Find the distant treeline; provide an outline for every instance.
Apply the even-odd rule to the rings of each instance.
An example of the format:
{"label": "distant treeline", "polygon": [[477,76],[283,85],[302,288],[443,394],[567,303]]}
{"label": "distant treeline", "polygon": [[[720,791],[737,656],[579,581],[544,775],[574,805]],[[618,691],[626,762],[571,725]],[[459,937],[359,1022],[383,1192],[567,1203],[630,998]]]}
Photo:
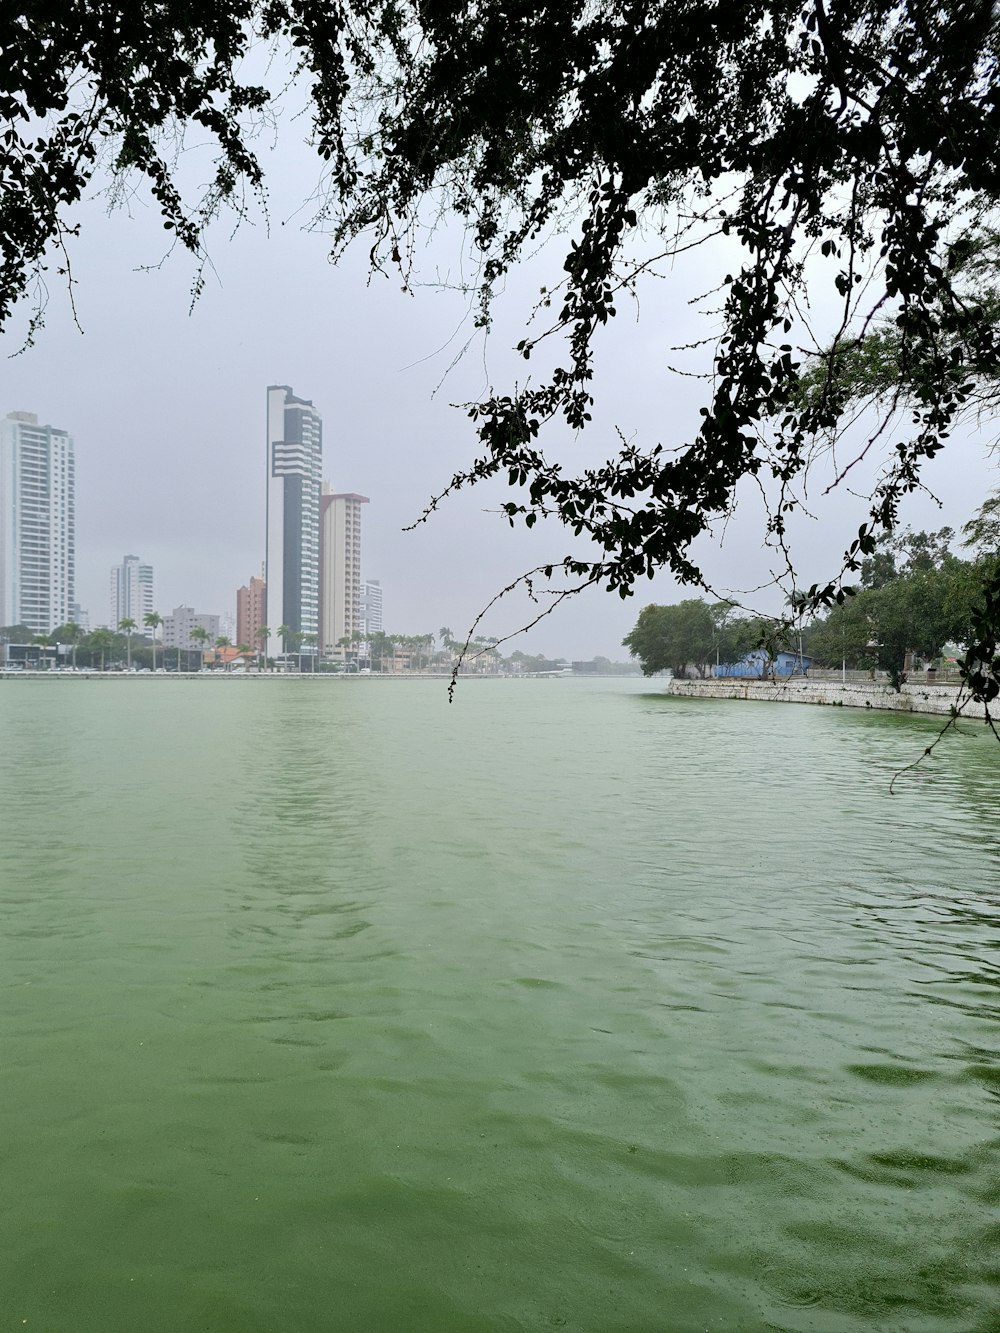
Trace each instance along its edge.
{"label": "distant treeline", "polygon": [[986,501],[976,518],[964,526],[962,546],[971,552],[971,559],[960,558],[952,549],[956,535],[951,528],[886,537],[860,568],[860,587],[827,614],[793,630],[779,618],[748,615],[731,602],[708,603],[699,597],[668,606],[650,605],[643,609],[635,626],[623,641],[648,676],[668,669],[680,678],[693,671],[703,677],[718,663],[739,663],[752,649],[765,648],[773,659],[779,651],[803,652],[815,665],[885,671],[897,686],[904,678],[909,663],[939,666],[946,648],[953,647],[961,654],[972,640],[975,614],[986,582],[1000,564],[1000,494]]}
{"label": "distant treeline", "polygon": [[[296,633],[281,625],[276,631],[262,626],[254,644],[234,644],[225,635],[213,639],[197,627],[191,637],[201,640],[201,648],[188,650],[165,646],[153,637],[163,620],[153,612],[147,634],[140,633],[138,624],[126,619],[118,631],[102,628],[87,632],[72,621],[58,627],[49,635],[37,635],[25,624],[0,627],[0,644],[31,645],[39,651],[33,655],[41,665],[71,665],[91,669],[136,669],[199,670],[205,662],[221,669],[231,665],[233,649],[248,660],[273,666],[282,652],[295,660],[292,665],[312,669],[316,636]],[[639,669],[633,661],[615,662],[601,655],[585,662],[527,654],[518,649],[505,657],[499,650],[496,638],[477,636],[466,644],[444,627],[435,634],[407,635],[380,631],[367,637],[358,631],[338,642],[339,662],[320,662],[318,670],[368,669],[375,671],[451,672],[456,656],[465,649],[463,670],[471,672],[532,674],[570,669],[589,674],[635,674]]]}

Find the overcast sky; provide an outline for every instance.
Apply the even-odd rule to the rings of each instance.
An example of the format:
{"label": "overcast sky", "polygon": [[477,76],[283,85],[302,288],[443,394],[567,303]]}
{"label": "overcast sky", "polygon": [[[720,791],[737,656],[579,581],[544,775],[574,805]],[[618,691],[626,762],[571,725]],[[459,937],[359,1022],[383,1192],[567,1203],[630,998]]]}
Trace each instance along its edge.
{"label": "overcast sky", "polygon": [[[384,583],[385,629],[405,633],[467,629],[479,608],[524,569],[573,550],[573,540],[553,524],[515,532],[490,511],[509,495],[504,488],[462,492],[415,532],[401,531],[474,451],[473,429],[458,404],[494,387],[506,391],[530,369],[510,352],[540,285],[557,277],[564,251],[552,246],[510,281],[489,346],[479,340],[449,372],[454,353],[473,333],[463,296],[434,287],[435,273],[456,273],[462,246],[457,235],[440,234],[421,267],[428,286],[406,296],[397,281],[369,277],[363,245],[335,269],[322,236],[304,231],[296,210],[315,185],[316,165],[290,138],[271,162],[271,224],[217,225],[211,236],[212,271],[201,297],[189,312],[190,257],[178,251],[154,271],[167,246],[155,209],[141,201],[111,216],[96,196],[77,212],[83,234],[71,247],[80,332],[74,326],[64,285],[53,273],[46,323],[33,347],[16,356],[23,330],[13,328],[3,340],[0,411],[25,410],[75,436],[77,467],[77,589],[93,627],[107,620],[109,569],[128,552],[154,564],[156,606],[164,615],[181,602],[204,612],[235,614],[235,589],[259,569],[263,554],[265,389],[283,383],[314,402],[323,416],[325,473],[337,489],[365,493],[364,570]],[[558,427],[543,441],[552,454],[580,467],[616,449],[615,427],[644,446],[682,443],[696,425],[704,384],[667,373],[673,345],[705,336],[708,327],[686,302],[722,277],[728,256],[708,248],[644,292],[640,314],[623,302],[617,324],[601,335],[595,421],[580,440]],[[619,644],[645,603],[689,596],[662,575],[628,601],[592,590],[509,647],[570,657],[627,656]],[[918,527],[964,522],[999,479],[981,438],[971,431],[946,450],[925,475],[945,507],[917,495],[905,517]],[[803,586],[836,573],[838,557],[864,515],[864,504],[844,490],[823,502],[816,488],[816,516],[795,525]],[[722,545],[699,551],[718,589],[750,589],[765,581],[776,561],[761,548],[760,505],[750,489]],[[523,601],[513,600],[492,612],[482,631],[506,635],[531,614]],[[781,599],[765,592],[755,602],[775,610]]]}

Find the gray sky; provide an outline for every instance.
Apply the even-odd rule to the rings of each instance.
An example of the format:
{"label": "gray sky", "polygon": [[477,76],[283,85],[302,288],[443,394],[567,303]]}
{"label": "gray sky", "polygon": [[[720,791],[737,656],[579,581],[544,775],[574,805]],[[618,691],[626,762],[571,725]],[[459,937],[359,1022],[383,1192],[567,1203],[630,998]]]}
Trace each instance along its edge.
{"label": "gray sky", "polygon": [[[514,531],[488,510],[514,494],[501,487],[460,493],[415,533],[400,531],[474,451],[473,427],[453,404],[540,372],[510,353],[539,287],[559,275],[563,250],[551,246],[511,279],[487,350],[479,340],[449,373],[452,356],[472,333],[463,297],[428,285],[411,297],[381,276],[368,281],[366,249],[360,245],[339,268],[329,265],[324,237],[302,231],[303,215],[293,216],[314,185],[317,168],[290,136],[280,158],[272,157],[270,226],[217,224],[209,242],[214,271],[189,314],[190,258],[179,251],[153,272],[168,244],[154,208],[141,202],[110,216],[96,197],[78,211],[84,234],[71,248],[81,334],[73,325],[63,280],[51,274],[47,321],[34,347],[16,356],[22,334],[15,328],[4,338],[0,411],[27,410],[75,435],[77,461],[78,597],[96,626],[108,616],[108,570],[128,551],[154,564],[157,610],[190,603],[200,611],[234,614],[236,588],[259,568],[263,553],[265,386],[284,382],[315,402],[323,416],[325,473],[337,488],[367,494],[364,571],[384,584],[386,629],[415,634],[449,626],[458,636],[492,595],[528,567],[574,549],[572,539],[554,525]],[[543,442],[553,454],[581,467],[614,450],[616,426],[643,445],[681,443],[694,430],[705,385],[666,373],[673,345],[706,335],[710,326],[686,302],[722,277],[728,256],[708,248],[643,293],[640,317],[622,301],[619,320],[601,335],[595,422],[579,440],[557,427]],[[509,647],[572,657],[627,656],[619,644],[645,603],[688,596],[662,575],[628,601],[592,590]],[[918,495],[905,516],[916,526],[960,525],[1000,479],[971,431],[952,445],[925,475],[945,507]],[[760,503],[750,487],[721,547],[703,545],[699,552],[717,588],[747,589],[764,582],[775,561],[761,549]],[[843,490],[823,502],[816,487],[817,517],[795,525],[804,585],[836,573],[838,556],[863,517],[864,504]],[[460,238],[443,233],[420,266],[424,279],[458,270]],[[493,612],[481,630],[506,635],[532,614],[522,599]],[[762,610],[778,609],[774,593],[755,598]]]}

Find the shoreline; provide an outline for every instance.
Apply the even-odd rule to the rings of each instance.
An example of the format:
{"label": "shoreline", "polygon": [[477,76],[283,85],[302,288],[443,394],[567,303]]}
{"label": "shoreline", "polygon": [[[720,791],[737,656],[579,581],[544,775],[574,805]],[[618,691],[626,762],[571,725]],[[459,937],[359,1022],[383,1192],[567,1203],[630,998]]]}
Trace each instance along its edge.
{"label": "shoreline", "polygon": [[[882,682],[858,683],[796,677],[785,681],[766,681],[727,679],[683,680],[670,679],[665,693],[673,697],[740,700],[849,707],[880,711],[945,716],[950,714],[958,699],[959,688],[952,684],[905,684],[898,693]],[[982,720],[986,717],[983,704],[969,702],[962,711],[962,717]]]}
{"label": "shoreline", "polygon": [[[76,680],[176,681],[181,680],[259,680],[312,681],[326,680],[385,681],[405,681],[422,680],[446,683],[451,679],[450,672],[301,672],[258,671],[248,672],[202,671],[122,671],[79,668],[75,670],[0,670],[0,682],[19,679],[71,681]],[[463,682],[481,680],[509,680],[518,681],[544,679],[563,680],[575,678],[541,673],[507,674],[479,672],[461,672],[458,679]],[[603,675],[589,672],[574,679],[642,679],[638,676]]]}

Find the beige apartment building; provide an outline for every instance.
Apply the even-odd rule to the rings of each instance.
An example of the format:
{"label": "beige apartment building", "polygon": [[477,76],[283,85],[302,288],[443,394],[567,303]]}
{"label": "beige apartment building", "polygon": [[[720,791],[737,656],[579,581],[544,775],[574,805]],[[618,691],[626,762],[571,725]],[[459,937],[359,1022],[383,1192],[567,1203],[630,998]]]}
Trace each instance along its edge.
{"label": "beige apartment building", "polygon": [[362,530],[362,506],[369,503],[368,497],[354,493],[334,493],[329,483],[324,483],[320,503],[320,639],[322,655],[326,657],[342,657],[344,651],[336,645],[344,638],[350,638],[354,631],[363,629],[362,618],[361,540]]}

